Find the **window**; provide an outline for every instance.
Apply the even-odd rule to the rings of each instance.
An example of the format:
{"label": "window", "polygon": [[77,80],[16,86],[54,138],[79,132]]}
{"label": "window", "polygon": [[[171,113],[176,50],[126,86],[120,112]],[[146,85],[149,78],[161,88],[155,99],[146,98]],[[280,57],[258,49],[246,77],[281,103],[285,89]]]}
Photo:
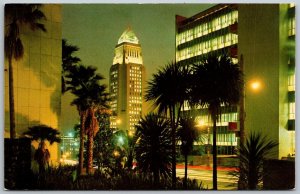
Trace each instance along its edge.
{"label": "window", "polygon": [[295,74],[292,74],[288,76],[288,91],[295,91]]}
{"label": "window", "polygon": [[288,35],[290,36],[295,35],[295,17],[291,17],[293,18],[289,18],[288,25]]}
{"label": "window", "polygon": [[295,3],[290,3],[289,6],[289,8],[295,7]]}
{"label": "window", "polygon": [[290,120],[294,120],[295,118],[295,102],[291,102],[290,104],[289,102],[289,118]]}

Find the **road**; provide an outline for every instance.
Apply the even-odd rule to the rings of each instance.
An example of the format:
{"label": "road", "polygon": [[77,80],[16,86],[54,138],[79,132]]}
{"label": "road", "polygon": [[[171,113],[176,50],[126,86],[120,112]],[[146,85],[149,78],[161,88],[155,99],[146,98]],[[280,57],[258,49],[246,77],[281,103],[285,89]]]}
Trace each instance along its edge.
{"label": "road", "polygon": [[[188,178],[192,179],[196,179],[199,183],[202,181],[202,185],[206,188],[211,189],[213,188],[212,181],[212,169],[208,167],[198,166],[189,166],[188,171]],[[228,175],[228,172],[233,171],[233,168],[223,168],[219,167],[218,170],[217,174],[218,178],[217,180],[218,184],[218,190],[237,190],[237,186],[236,181],[237,183],[237,178],[232,176],[233,175]],[[182,165],[177,165],[176,171],[176,175],[179,177],[184,177],[184,166]]]}

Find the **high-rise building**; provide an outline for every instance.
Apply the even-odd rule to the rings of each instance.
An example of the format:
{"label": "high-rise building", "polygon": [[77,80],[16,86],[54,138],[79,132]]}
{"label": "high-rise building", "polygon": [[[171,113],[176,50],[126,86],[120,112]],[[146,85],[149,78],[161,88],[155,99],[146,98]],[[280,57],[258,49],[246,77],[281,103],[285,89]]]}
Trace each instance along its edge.
{"label": "high-rise building", "polygon": [[135,126],[138,122],[143,114],[143,92],[145,77],[145,68],[143,62],[141,46],[138,39],[134,33],[129,27],[121,35],[115,48],[115,52],[113,60],[113,64],[110,69],[110,80],[109,84],[110,92],[112,98],[111,105],[112,114],[110,123],[112,128],[117,128],[123,130],[127,130],[131,133],[135,131]]}
{"label": "high-rise building", "polygon": [[[180,16],[176,16],[176,62],[188,65],[199,61],[204,57],[210,54],[215,54],[217,55],[225,53],[231,56],[234,63],[243,64],[243,71],[245,75],[245,88],[244,105],[245,109],[244,128],[247,135],[251,131],[259,131],[266,135],[273,140],[277,141],[279,145],[276,150],[278,158],[295,154],[295,4],[219,4],[188,18]],[[238,140],[236,133],[230,130],[232,123],[239,122],[239,107],[222,107],[222,115],[217,126],[217,144],[218,154],[232,154]],[[200,123],[207,126],[209,125],[207,110],[202,108],[197,118]],[[255,88],[251,89],[251,84]]]}
{"label": "high-rise building", "polygon": [[[62,22],[61,5],[57,4],[43,4],[40,8],[46,16],[47,20],[42,21],[46,28],[47,32],[33,31],[25,27],[20,28],[20,34],[24,49],[24,54],[23,58],[17,61],[13,60],[13,67],[15,114],[16,130],[17,138],[22,136],[23,132],[27,131],[29,127],[41,124],[47,125],[59,130],[60,126],[61,100],[61,68],[62,42],[61,44],[62,36],[61,24]],[[8,61],[5,59],[5,137],[9,137],[9,133],[10,125],[9,118],[8,65]],[[59,151],[58,148],[57,143],[47,146],[50,151],[52,163],[58,162]],[[34,141],[33,145],[37,148],[37,142]]]}

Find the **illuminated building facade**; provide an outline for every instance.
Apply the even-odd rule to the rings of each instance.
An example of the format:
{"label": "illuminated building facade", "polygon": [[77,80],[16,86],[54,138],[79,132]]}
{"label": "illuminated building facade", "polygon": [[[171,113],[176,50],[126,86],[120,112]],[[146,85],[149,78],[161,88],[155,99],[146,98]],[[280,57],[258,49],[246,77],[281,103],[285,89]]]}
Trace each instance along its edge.
{"label": "illuminated building facade", "polygon": [[[21,28],[20,34],[24,49],[24,57],[18,61],[13,60],[14,77],[14,91],[16,132],[17,138],[22,136],[23,132],[27,131],[29,127],[41,124],[47,125],[58,130],[60,128],[61,98],[61,59],[62,52],[61,48],[62,32],[61,25],[62,21],[61,12],[61,5],[55,4],[43,4],[40,8],[46,16],[47,20],[43,21],[47,32],[32,31],[27,28]],[[9,131],[10,127],[9,116],[8,67],[8,61],[5,59],[5,137],[9,137]],[[57,142],[51,145],[47,145],[51,155],[51,163],[54,164],[58,163],[59,153]],[[37,148],[37,142],[34,141],[34,147]]]}
{"label": "illuminated building facade", "polygon": [[[205,56],[212,54],[218,55],[225,53],[231,57],[234,63],[242,62],[245,76],[245,129],[246,135],[250,131],[260,131],[267,135],[272,139],[280,143],[276,151],[278,158],[295,154],[295,29],[295,8],[294,4],[219,4],[208,9],[189,18],[180,16],[176,16],[176,61],[181,64],[192,64],[199,61]],[[217,144],[218,154],[232,154],[238,140],[236,133],[230,130],[230,123],[239,123],[239,107],[222,107],[222,115],[220,120],[217,125]],[[197,119],[202,126],[209,127],[209,121],[207,109],[200,109]],[[250,88],[250,84],[255,80],[259,81],[261,87],[256,91]]]}
{"label": "illuminated building facade", "polygon": [[60,150],[61,156],[60,162],[63,162],[64,159],[68,159],[75,160],[78,158],[79,151],[79,147],[80,141],[78,137],[74,137],[73,133],[68,133],[67,135],[61,134]]}
{"label": "illuminated building facade", "polygon": [[145,76],[145,69],[143,63],[141,46],[138,39],[134,33],[130,28],[127,28],[122,34],[118,41],[118,43],[115,48],[115,52],[113,62],[113,64],[110,69],[110,92],[112,100],[111,105],[112,114],[110,122],[111,128],[117,128],[123,130],[127,130],[130,132],[134,132],[135,128],[134,126],[137,124],[143,114],[143,92]]}

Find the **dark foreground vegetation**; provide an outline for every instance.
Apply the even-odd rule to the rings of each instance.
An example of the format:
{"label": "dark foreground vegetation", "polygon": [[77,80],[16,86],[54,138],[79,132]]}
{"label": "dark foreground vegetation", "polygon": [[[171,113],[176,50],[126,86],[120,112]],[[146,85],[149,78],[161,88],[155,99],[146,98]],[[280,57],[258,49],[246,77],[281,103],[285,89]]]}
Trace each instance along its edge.
{"label": "dark foreground vegetation", "polygon": [[[22,184],[18,186],[22,186],[16,189],[21,190],[27,189],[32,190],[168,190],[172,189],[172,185],[169,179],[161,179],[158,184],[155,184],[151,178],[152,177],[146,176],[141,174],[136,171],[128,171],[120,172],[118,175],[112,176],[106,173],[99,172],[98,170],[92,175],[87,175],[77,176],[76,170],[76,166],[60,166],[58,167],[49,168],[43,175],[40,175],[31,173],[27,175],[26,179],[22,179]],[[202,184],[198,184],[196,180],[192,180],[188,179],[187,189],[192,190],[203,190]],[[177,190],[182,190],[186,188],[184,188],[183,179],[177,178]]]}

